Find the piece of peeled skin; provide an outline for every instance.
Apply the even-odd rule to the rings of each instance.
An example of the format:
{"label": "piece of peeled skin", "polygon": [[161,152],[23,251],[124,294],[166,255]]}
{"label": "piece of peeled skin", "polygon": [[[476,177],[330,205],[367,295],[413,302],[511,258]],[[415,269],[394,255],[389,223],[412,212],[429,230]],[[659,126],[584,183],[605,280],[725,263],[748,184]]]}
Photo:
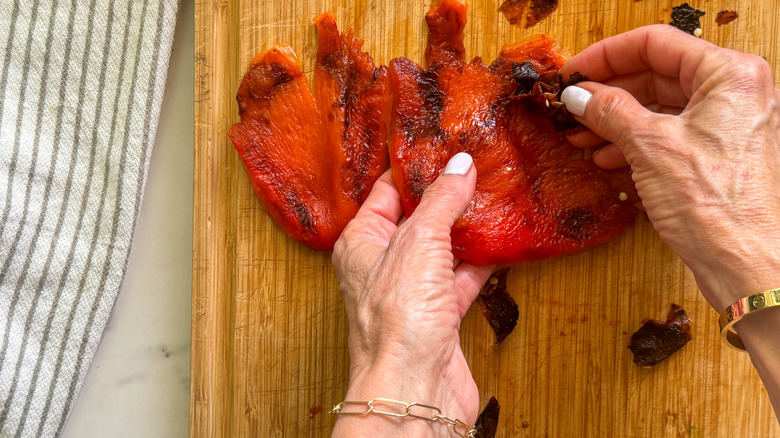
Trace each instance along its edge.
{"label": "piece of peeled skin", "polygon": [[686,315],[686,311],[672,302],[666,321],[654,320],[647,320],[639,330],[632,334],[629,348],[634,355],[633,361],[640,366],[653,366],[669,357],[692,339],[690,325],[691,319]]}
{"label": "piece of peeled skin", "polygon": [[488,321],[496,336],[496,344],[500,344],[516,327],[519,316],[519,310],[518,306],[507,290],[507,279],[509,268],[503,268],[492,275],[480,292],[477,299],[482,310],[483,315]]}

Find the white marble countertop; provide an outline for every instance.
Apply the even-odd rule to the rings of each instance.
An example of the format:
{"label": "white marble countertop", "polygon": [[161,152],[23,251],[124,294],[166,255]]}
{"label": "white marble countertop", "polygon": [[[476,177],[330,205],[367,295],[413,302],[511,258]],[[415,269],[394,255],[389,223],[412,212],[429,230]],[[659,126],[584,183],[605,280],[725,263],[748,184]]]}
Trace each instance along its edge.
{"label": "white marble countertop", "polygon": [[181,0],[177,26],[161,114],[142,205],[125,278],[102,340],[74,408],[61,434],[65,438],[114,437],[186,437],[189,429],[191,278],[192,267],[193,137],[194,10],[193,0]]}

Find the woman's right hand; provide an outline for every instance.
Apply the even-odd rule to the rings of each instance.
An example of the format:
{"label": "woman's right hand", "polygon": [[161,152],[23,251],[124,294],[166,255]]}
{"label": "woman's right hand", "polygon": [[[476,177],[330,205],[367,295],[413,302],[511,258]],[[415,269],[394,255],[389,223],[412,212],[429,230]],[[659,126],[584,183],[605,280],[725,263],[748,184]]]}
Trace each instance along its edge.
{"label": "woman's right hand", "polygon": [[649,218],[661,237],[691,269],[704,296],[718,312],[742,297],[780,286],[780,91],[774,88],[771,69],[766,61],[760,57],[721,48],[664,24],[642,28],[601,41],[572,58],[561,71],[564,77],[579,71],[591,80],[566,89],[562,100],[590,131],[571,136],[569,141],[580,147],[604,146],[594,153],[594,161],[601,167],[612,168],[630,165],[638,191]]}
{"label": "woman's right hand", "polygon": [[[640,197],[650,219],[662,239],[678,254],[692,271],[705,298],[719,313],[738,299],[780,286],[780,91],[774,88],[771,70],[762,58],[717,47],[665,25],[642,28],[598,42],[573,58],[561,69],[564,77],[578,71],[596,82],[585,82],[565,89],[561,101],[591,130],[569,137],[572,143],[581,147],[603,146],[592,157],[600,167],[611,168],[630,165]],[[772,308],[746,317],[735,326],[755,365],[780,418],[780,344],[780,308]]]}

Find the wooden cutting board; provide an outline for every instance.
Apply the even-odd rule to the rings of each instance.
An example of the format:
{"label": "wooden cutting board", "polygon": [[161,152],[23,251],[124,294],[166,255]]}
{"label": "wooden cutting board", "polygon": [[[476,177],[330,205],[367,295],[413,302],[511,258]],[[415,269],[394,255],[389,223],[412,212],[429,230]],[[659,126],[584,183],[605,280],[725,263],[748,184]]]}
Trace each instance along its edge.
{"label": "wooden cutting board", "polygon": [[[430,0],[399,2],[387,0],[253,0],[235,1],[214,0],[196,2],[195,167],[192,333],[191,437],[327,437],[336,418],[326,412],[344,397],[348,376],[347,328],[345,314],[329,254],[313,252],[286,237],[264,213],[226,133],[238,119],[234,94],[252,56],[282,42],[293,46],[311,80],[317,41],[312,19],[321,12],[332,10],[342,31],[352,27],[379,65],[401,55],[422,63],[427,34],[424,18]],[[509,289],[521,308],[518,328],[502,345],[494,345],[494,335],[475,305],[462,325],[462,346],[480,390],[481,407],[492,394],[502,404],[499,436],[710,437],[721,436],[780,437],[780,431],[766,393],[747,356],[720,344],[715,314],[699,294],[690,272],[657,236],[646,219],[639,217],[633,227],[613,242],[586,253],[547,262],[516,265],[510,270]],[[465,43],[468,58],[479,55],[489,62],[503,45],[537,33],[552,34],[574,53],[601,39],[642,25],[669,22],[672,1],[664,0],[562,0],[559,9],[536,27],[525,29],[508,24],[498,11],[498,0],[469,0]],[[776,0],[691,0],[691,5],[707,12],[702,21],[704,38],[720,45],[765,56],[780,80],[780,7]],[[635,367],[627,346],[631,333],[640,327],[644,318],[664,318],[672,302],[682,305],[693,319],[693,340],[671,358],[651,369]],[[735,8],[741,17],[720,28],[714,23],[717,11]]]}

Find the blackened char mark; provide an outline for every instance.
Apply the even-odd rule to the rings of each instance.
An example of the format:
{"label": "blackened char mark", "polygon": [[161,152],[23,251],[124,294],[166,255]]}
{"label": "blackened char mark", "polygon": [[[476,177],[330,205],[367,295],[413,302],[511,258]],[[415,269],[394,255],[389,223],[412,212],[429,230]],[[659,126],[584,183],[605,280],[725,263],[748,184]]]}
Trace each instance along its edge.
{"label": "blackened char mark", "polygon": [[445,94],[441,89],[438,80],[438,74],[436,70],[432,69],[422,73],[418,82],[418,88],[423,101],[424,119],[421,127],[423,130],[422,137],[438,137],[441,133],[441,115],[444,105]]}
{"label": "blackened char mark", "polygon": [[443,140],[446,135],[441,128],[441,114],[444,106],[445,92],[440,88],[437,69],[432,69],[425,71],[417,71],[413,73],[416,80],[417,90],[421,99],[421,104],[420,115],[411,117],[407,116],[401,119],[402,128],[406,138],[411,142],[415,142],[421,140]]}
{"label": "blackened char mark", "polygon": [[340,99],[340,104],[346,107],[345,112],[344,126],[343,131],[342,138],[347,141],[347,135],[351,124],[351,120],[353,116],[353,109],[355,104],[370,86],[373,80],[368,84],[366,84],[366,78],[362,77],[357,71],[353,70],[345,82],[344,91]]}
{"label": "blackened char mark", "polygon": [[371,129],[373,128],[370,124],[365,131],[361,131],[356,135],[361,138],[355,139],[349,146],[353,149],[347,153],[353,158],[345,162],[343,175],[345,175],[351,182],[352,189],[350,195],[353,201],[359,204],[364,200],[364,194],[366,189],[372,182],[368,180],[370,163],[373,157],[370,152],[373,147],[375,140],[375,133],[379,128]]}
{"label": "blackened char mark", "polygon": [[[344,146],[348,148],[347,155],[353,158],[345,163],[346,172],[341,175],[349,175],[352,187],[351,196],[356,203],[362,203],[365,198],[364,194],[369,185],[373,185],[373,181],[369,181],[370,176],[369,171],[374,158],[374,153],[384,140],[380,138],[384,131],[380,119],[372,115],[384,112],[384,101],[379,99],[364,98],[367,94],[376,89],[380,80],[384,80],[385,75],[378,75],[387,68],[383,66],[374,70],[370,79],[353,72],[347,83],[344,100],[346,104],[343,133],[342,138]],[[352,120],[359,121],[356,125],[352,125]]]}
{"label": "blackened char mark", "polygon": [[563,212],[560,216],[559,231],[565,236],[573,239],[584,240],[591,239],[594,235],[594,231],[599,221],[598,217],[588,210],[575,208]]}
{"label": "blackened char mark", "polygon": [[286,197],[286,201],[292,208],[297,217],[297,218],[303,229],[307,230],[311,230],[313,227],[313,220],[308,208],[297,196],[294,192],[289,192]]}
{"label": "blackened char mark", "polygon": [[331,52],[324,56],[320,62],[319,66],[326,70],[331,75],[338,70],[343,63],[343,54],[339,52]]}
{"label": "blackened char mark", "polygon": [[[354,70],[347,68],[349,62],[344,54],[340,52],[333,52],[324,56],[317,66],[325,71],[332,81],[341,87],[342,93],[333,101],[332,108],[346,107],[351,99],[354,100],[354,94],[352,90],[354,88],[356,72]],[[348,71],[350,73],[349,77],[345,76]]]}
{"label": "blackened char mark", "polygon": [[350,170],[354,173],[351,197],[352,195],[352,200],[358,203],[362,202],[365,189],[367,184],[365,180],[368,173],[368,165],[369,157],[365,154],[359,154],[356,161],[350,166]]}
{"label": "blackened char mark", "polygon": [[417,169],[413,169],[408,173],[407,184],[409,188],[412,195],[417,199],[421,199],[424,192],[427,188],[428,184],[425,180],[421,172]]}
{"label": "blackened char mark", "polygon": [[274,63],[270,64],[271,76],[273,83],[273,87],[279,87],[293,80],[296,77],[290,73],[284,66]]}
{"label": "blackened char mark", "polygon": [[261,64],[252,66],[246,76],[251,76],[262,79],[258,80],[243,80],[249,84],[243,93],[240,88],[236,96],[239,110],[239,115],[243,117],[247,109],[253,101],[262,100],[268,101],[274,98],[275,94],[287,84],[295,79],[297,75],[292,72],[286,67],[277,63],[273,63],[265,65]]}

